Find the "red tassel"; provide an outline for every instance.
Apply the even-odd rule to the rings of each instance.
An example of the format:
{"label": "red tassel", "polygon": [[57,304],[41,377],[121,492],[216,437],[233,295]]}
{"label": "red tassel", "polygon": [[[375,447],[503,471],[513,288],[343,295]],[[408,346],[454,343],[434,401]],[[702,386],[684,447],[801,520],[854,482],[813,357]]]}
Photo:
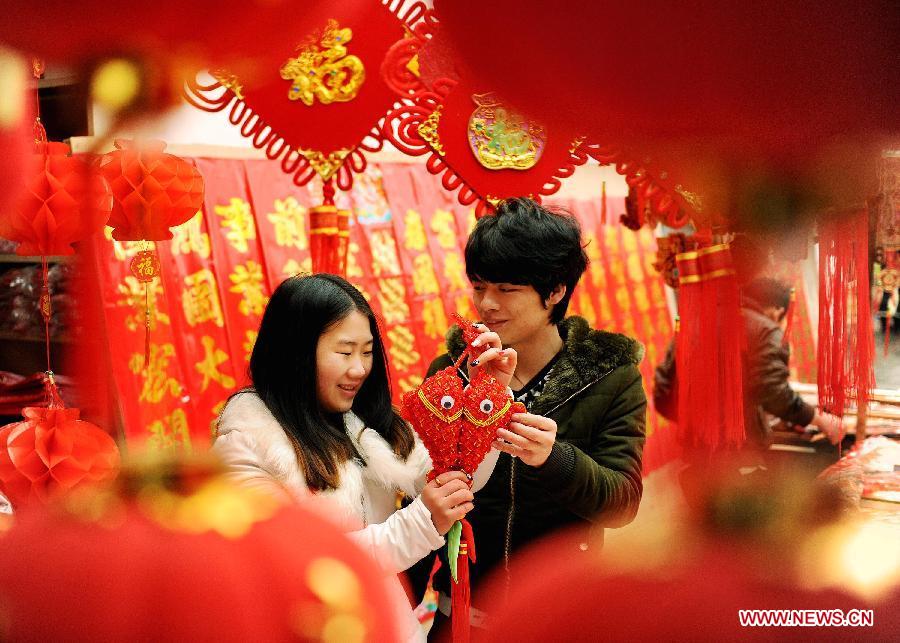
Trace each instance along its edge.
{"label": "red tassel", "polygon": [[456,643],[470,643],[470,595],[469,560],[474,564],[476,560],[473,532],[470,523],[463,518],[461,541],[458,559],[458,581],[452,585],[451,594],[451,608],[452,640]]}
{"label": "red tassel", "polygon": [[719,449],[740,446],[745,440],[743,409],[743,379],[741,354],[744,347],[744,327],[740,309],[739,292],[728,245],[722,244],[676,255],[679,274],[679,310],[680,326],[676,342],[676,360],[678,408],[678,434],[683,445],[710,453]]}
{"label": "red tassel", "polygon": [[600,221],[601,225],[607,225],[607,202],[606,185],[606,181],[602,181],[601,186],[601,210]]}
{"label": "red tassel", "polygon": [[855,394],[860,408],[866,405],[874,383],[874,341],[871,317],[868,304],[869,282],[868,249],[868,219],[866,210],[833,218],[819,225],[820,262],[818,375],[819,407],[839,416],[843,416],[849,395]]}

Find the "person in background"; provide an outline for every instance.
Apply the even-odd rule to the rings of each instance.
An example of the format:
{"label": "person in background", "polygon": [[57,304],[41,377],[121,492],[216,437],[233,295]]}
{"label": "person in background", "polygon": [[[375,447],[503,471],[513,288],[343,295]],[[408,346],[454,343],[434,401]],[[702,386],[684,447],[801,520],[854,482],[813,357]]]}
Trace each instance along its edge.
{"label": "person in background", "polygon": [[[747,345],[743,361],[744,418],[746,437],[745,454],[752,458],[747,463],[763,463],[757,456],[771,444],[772,431],[766,415],[774,416],[801,431],[811,426],[823,432],[834,445],[842,439],[843,431],[839,418],[805,402],[789,385],[789,353],[784,341],[784,324],[791,297],[790,285],[768,278],[757,278],[742,287],[741,310],[745,328]],[[655,370],[653,397],[656,410],[669,419],[677,421],[675,346],[674,340],[669,346],[665,359]]]}

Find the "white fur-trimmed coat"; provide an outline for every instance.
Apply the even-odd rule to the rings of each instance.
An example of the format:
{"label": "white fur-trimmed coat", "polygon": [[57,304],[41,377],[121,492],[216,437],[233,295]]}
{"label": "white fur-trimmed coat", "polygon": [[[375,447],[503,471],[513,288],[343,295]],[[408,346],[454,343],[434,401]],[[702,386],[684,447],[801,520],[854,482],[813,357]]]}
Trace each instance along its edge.
{"label": "white fur-trimmed coat", "polygon": [[[419,496],[432,463],[427,451],[419,439],[406,461],[400,459],[380,434],[366,426],[352,411],[343,415],[347,432],[365,462],[365,466],[351,460],[341,466],[339,488],[314,493],[307,486],[294,449],[286,433],[259,397],[250,391],[235,395],[226,406],[219,420],[218,433],[213,449],[227,467],[229,477],[243,485],[268,491],[284,499],[305,502],[326,500],[339,510],[339,519],[352,539],[365,548],[387,574],[399,573],[445,543],[444,538],[435,528],[428,510]],[[500,453],[493,449],[475,473],[473,490],[480,489],[488,480]],[[406,508],[396,510],[397,490],[415,498]]]}

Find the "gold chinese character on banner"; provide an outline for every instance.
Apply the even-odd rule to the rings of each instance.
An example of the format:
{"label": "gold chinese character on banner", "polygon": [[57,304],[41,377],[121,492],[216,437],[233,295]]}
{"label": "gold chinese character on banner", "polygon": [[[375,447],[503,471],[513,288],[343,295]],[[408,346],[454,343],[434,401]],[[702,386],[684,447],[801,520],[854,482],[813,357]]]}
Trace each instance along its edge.
{"label": "gold chinese character on banner", "polygon": [[628,288],[624,286],[621,286],[617,288],[615,295],[616,302],[619,309],[623,311],[625,317],[629,316],[631,308],[631,302],[629,296]]}
{"label": "gold chinese character on banner", "polygon": [[600,320],[605,326],[612,324],[613,320],[613,315],[611,310],[610,303],[605,290],[601,290],[598,295]]}
{"label": "gold chinese character on banner", "polygon": [[242,346],[245,352],[245,361],[249,362],[256,340],[258,336],[258,331],[254,330],[245,330],[245,339]]}
{"label": "gold chinese character on banner", "polygon": [[467,319],[474,319],[478,316],[475,310],[474,305],[469,295],[459,295],[455,300],[456,312],[458,313],[463,317]]}
{"label": "gold chinese character on banner", "polygon": [[641,261],[639,256],[635,254],[630,254],[627,259],[627,274],[631,281],[636,282],[642,282],[645,276],[643,271]]}
{"label": "gold chinese character on banner", "polygon": [[597,327],[597,318],[593,303],[588,293],[583,288],[578,294],[577,302],[578,301],[581,316],[584,317],[592,328]]}
{"label": "gold chinese character on banner", "polygon": [[469,284],[463,260],[458,252],[448,252],[444,257],[444,274],[448,281],[448,289],[452,292],[458,290],[468,290]]}
{"label": "gold chinese character on banner", "polygon": [[200,257],[205,259],[209,258],[211,250],[209,234],[202,230],[203,213],[201,209],[190,220],[172,229],[173,237],[170,246],[173,254],[187,254],[194,253]]}
{"label": "gold chinese character on banner", "polygon": [[173,397],[179,397],[183,389],[179,382],[170,376],[167,372],[171,358],[175,356],[175,347],[170,343],[160,345],[151,344],[149,358],[145,369],[145,355],[138,353],[133,353],[129,360],[129,370],[136,374],[144,372],[142,387],[139,396],[140,401],[157,404],[168,394]]}
{"label": "gold chinese character on banner", "polygon": [[295,259],[291,259],[286,262],[282,268],[282,276],[285,278],[301,274],[311,274],[312,270],[311,261],[311,257],[306,257],[303,261],[298,263]]}
{"label": "gold chinese character on banner", "polygon": [[171,414],[150,424],[148,428],[151,437],[147,441],[148,446],[158,451],[179,452],[191,453],[191,442],[188,422],[184,409],[174,409]]}
{"label": "gold chinese character on banner", "polygon": [[214,339],[209,336],[205,335],[201,337],[201,341],[204,351],[204,355],[203,359],[195,364],[195,369],[203,376],[203,380],[201,384],[201,391],[205,391],[209,386],[210,382],[214,381],[220,384],[223,388],[228,389],[234,388],[236,384],[234,378],[227,374],[219,371],[219,366],[229,361],[229,355],[217,347],[216,347]]}
{"label": "gold chinese character on banner", "polygon": [[624,269],[621,260],[617,258],[613,258],[610,264],[610,273],[617,283],[621,285],[626,283]]}
{"label": "gold chinese character on banner", "polygon": [[409,309],[405,300],[406,293],[403,283],[402,278],[386,278],[378,281],[378,299],[380,303],[385,322],[389,324],[407,321],[410,316]]}
{"label": "gold chinese character on banner", "polygon": [[427,336],[437,339],[442,338],[448,328],[448,324],[443,303],[440,298],[436,297],[427,300],[423,303],[422,314],[424,325],[424,331]]}
{"label": "gold chinese character on banner", "polygon": [[262,266],[251,259],[244,264],[235,265],[235,271],[228,276],[233,283],[228,292],[239,293],[242,298],[238,305],[240,311],[244,316],[261,315],[268,299],[265,293],[265,287]]}
{"label": "gold chinese character on banner", "polygon": [[125,276],[122,283],[117,284],[117,291],[120,296],[115,305],[132,310],[125,319],[125,327],[133,332],[144,327],[146,319],[144,308],[145,304],[149,299],[149,308],[155,312],[150,317],[150,330],[155,330],[158,324],[170,325],[170,316],[159,308],[159,301],[163,295],[163,288],[159,281],[152,282],[147,288],[146,294],[144,284],[140,282],[133,276]]}
{"label": "gold chinese character on banner", "polygon": [[305,230],[306,210],[292,195],[283,200],[275,199],[274,204],[275,211],[267,214],[267,218],[274,226],[276,244],[283,247],[292,247],[302,251],[308,247],[308,243]]}
{"label": "gold chinese character on banner", "polygon": [[385,275],[395,275],[401,273],[396,244],[391,230],[378,230],[371,235],[370,240],[373,264],[373,271],[376,276]]}
{"label": "gold chinese character on banner", "polygon": [[413,286],[416,294],[435,294],[439,292],[439,287],[431,258],[429,254],[420,254],[413,259]]}
{"label": "gold chinese character on banner", "polygon": [[412,365],[417,365],[420,360],[420,356],[415,347],[414,337],[411,331],[404,326],[396,326],[387,332],[387,336],[390,342],[389,352],[391,357],[391,362],[396,369],[403,371],[408,370]]}
{"label": "gold chinese character on banner", "polygon": [[455,218],[452,212],[441,209],[435,210],[430,225],[431,231],[435,233],[438,243],[445,250],[458,249],[455,225]]}
{"label": "gold chinese character on banner", "polygon": [[422,383],[423,379],[422,377],[414,375],[409,376],[404,378],[400,378],[398,384],[401,394],[419,387],[418,386]]}
{"label": "gold chinese character on banner", "polygon": [[589,231],[589,232],[584,233],[583,237],[584,241],[584,249],[591,263],[600,260],[600,253],[598,241],[595,233]]}
{"label": "gold chinese character on banner", "polygon": [[219,327],[225,326],[214,274],[208,269],[202,269],[192,274],[188,275],[184,278],[186,288],[182,292],[182,305],[186,321],[191,326],[210,321]]}
{"label": "gold chinese character on banner", "polygon": [[355,242],[351,242],[348,247],[347,262],[347,276],[349,279],[360,278],[364,276],[364,273],[357,259],[360,249],[359,245]]}
{"label": "gold chinese character on banner", "polygon": [[637,238],[637,233],[631,230],[623,230],[622,238],[623,240],[623,246],[629,256],[633,256],[636,252],[638,247]]}
{"label": "gold chinese character on banner", "polygon": [[636,306],[639,312],[646,313],[650,308],[650,303],[646,287],[643,283],[639,283],[633,288]]}
{"label": "gold chinese character on banner", "polygon": [[406,249],[424,251],[427,245],[427,240],[424,225],[421,217],[419,213],[412,209],[408,209],[404,219],[405,228],[404,235],[404,245]]}
{"label": "gold chinese character on banner", "polygon": [[248,241],[256,239],[256,229],[249,203],[240,198],[231,197],[228,205],[218,205],[214,206],[215,213],[222,218],[221,226],[228,229],[225,236],[231,246],[240,252],[247,252],[249,248]]}
{"label": "gold chinese character on banner", "polygon": [[659,332],[663,332],[663,330],[671,328],[672,324],[672,319],[669,313],[667,308],[662,307],[658,309],[656,327]]}
{"label": "gold chinese character on banner", "polygon": [[293,81],[287,93],[290,100],[299,100],[307,106],[312,106],[317,98],[324,105],[336,102],[345,102],[353,100],[357,95],[365,80],[365,68],[359,57],[348,53],[347,46],[354,36],[350,28],[341,28],[336,20],[329,19],[320,37],[308,40],[297,47],[299,55],[286,61],[280,69],[281,79]]}

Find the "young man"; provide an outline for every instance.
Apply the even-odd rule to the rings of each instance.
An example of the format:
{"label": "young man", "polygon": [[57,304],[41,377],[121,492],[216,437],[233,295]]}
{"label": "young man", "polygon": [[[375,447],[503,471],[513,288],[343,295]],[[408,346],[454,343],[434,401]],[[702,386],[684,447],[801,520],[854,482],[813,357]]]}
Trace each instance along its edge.
{"label": "young man", "polygon": [[[487,485],[476,494],[475,507],[467,516],[474,530],[478,563],[473,568],[472,622],[477,625],[484,611],[492,608],[480,601],[476,582],[492,571],[505,568],[514,551],[550,532],[571,525],[579,525],[572,547],[597,539],[604,526],[623,526],[635,517],[642,493],[641,457],[644,440],[646,398],[637,366],[643,355],[643,345],[628,336],[592,329],[582,317],[564,318],[573,290],[588,265],[578,223],[570,216],[554,213],[527,198],[503,200],[495,215],[481,218],[468,239],[465,254],[467,272],[474,289],[473,299],[482,323],[500,336],[504,347],[515,349],[518,361],[510,386],[516,399],[525,403],[528,413],[514,415],[507,430],[500,430],[494,445],[503,452]],[[454,326],[448,334],[447,352],[432,363],[428,375],[453,363],[464,349],[460,330]],[[445,577],[434,584],[442,593],[441,612],[448,613],[450,587]],[[458,374],[467,383],[466,366]],[[600,527],[590,539],[590,527]]]}

